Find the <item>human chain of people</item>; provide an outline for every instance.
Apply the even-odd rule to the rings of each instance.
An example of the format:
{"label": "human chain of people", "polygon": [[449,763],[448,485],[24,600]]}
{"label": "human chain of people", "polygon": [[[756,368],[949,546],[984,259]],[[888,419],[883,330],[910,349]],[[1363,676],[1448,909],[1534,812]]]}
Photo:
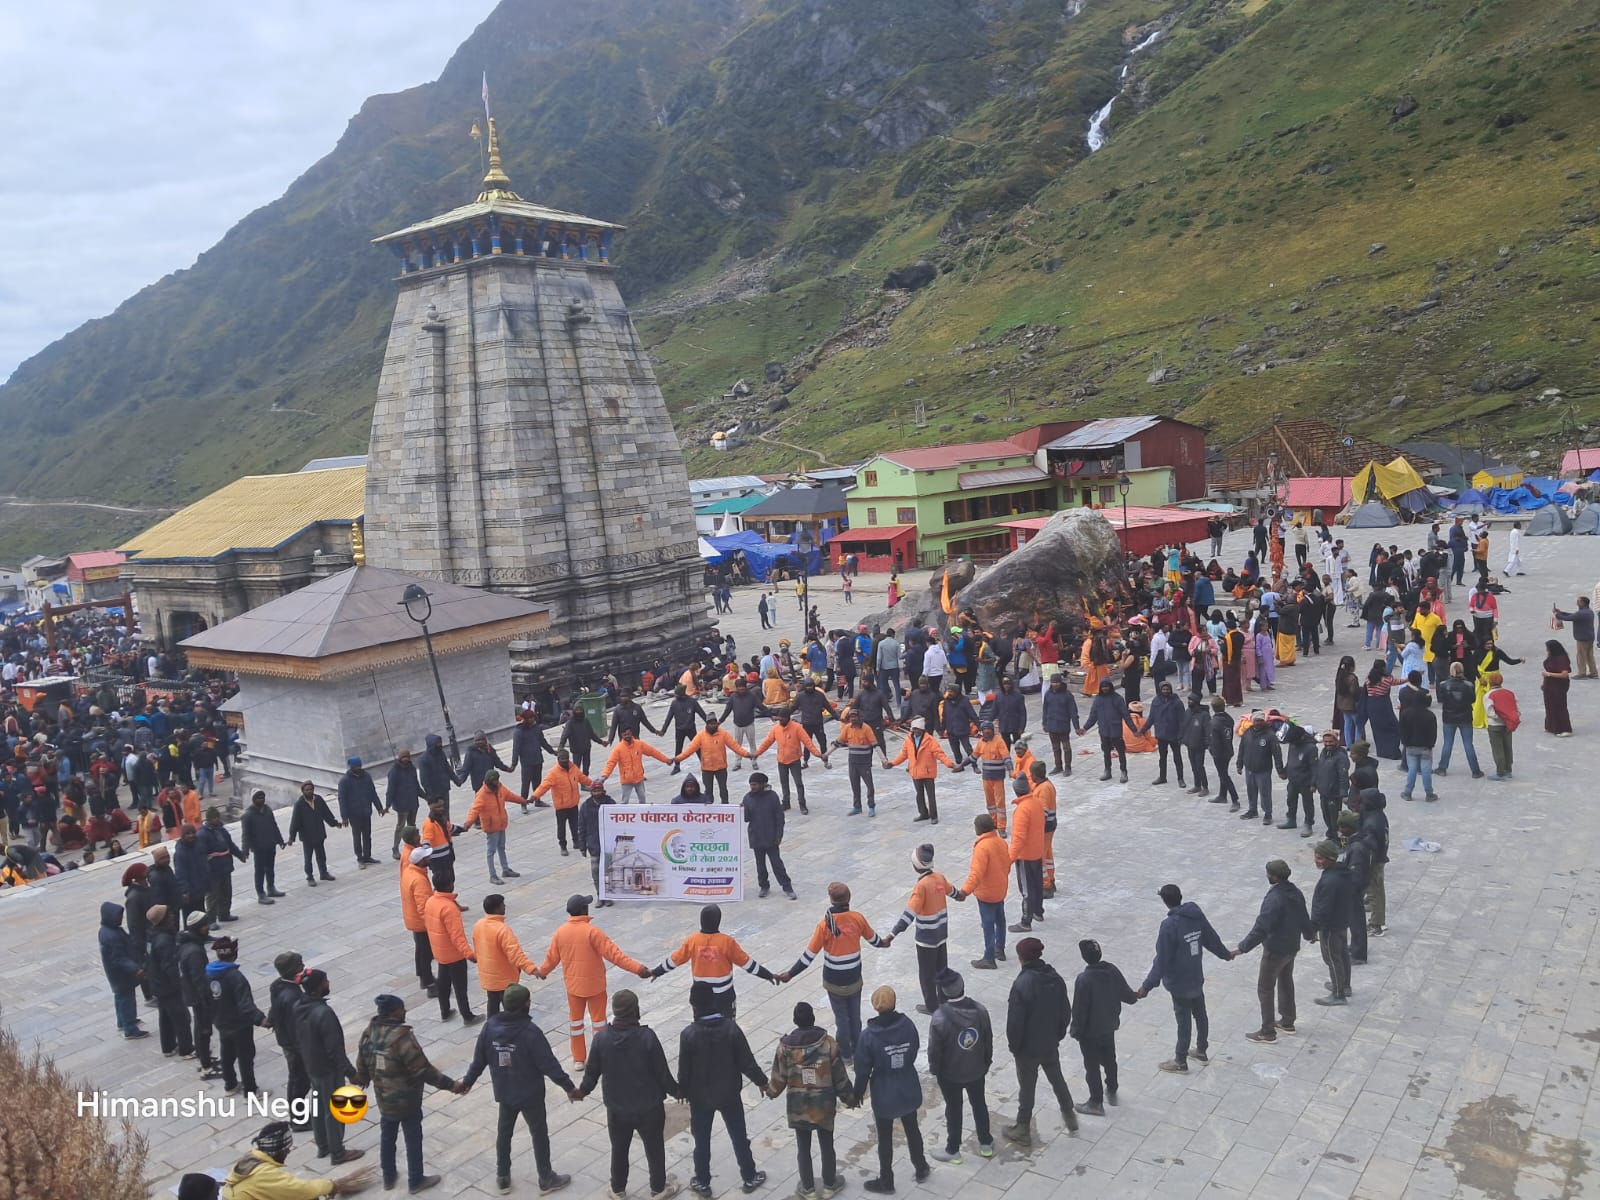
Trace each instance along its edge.
{"label": "human chain of people", "polygon": [[[1387,930],[1388,799],[1378,784],[1381,761],[1404,764],[1401,800],[1434,801],[1456,741],[1478,778],[1473,732],[1485,731],[1499,781],[1510,779],[1520,712],[1500,668],[1521,663],[1498,646],[1497,581],[1483,572],[1466,596],[1473,625],[1444,623],[1455,600],[1447,539],[1417,555],[1375,545],[1364,582],[1326,545],[1345,582],[1337,602],[1307,565],[1296,582],[1258,575],[1260,559],[1281,559],[1282,526],[1236,572],[1225,613],[1209,565],[1185,553],[1129,563],[1128,597],[1100,612],[1005,635],[957,611],[945,627],[897,632],[891,623],[840,635],[821,670],[793,670],[771,649],[730,671],[685,664],[660,725],[620,689],[603,737],[573,712],[547,727],[525,706],[506,763],[484,736],[455,764],[432,735],[418,756],[402,751],[381,785],[353,758],[331,804],[307,783],[283,824],[257,793],[234,836],[216,808],[126,873],[124,905],[108,904],[101,943],[124,1037],[145,1037],[132,997],[142,988],[157,1009],[163,1053],[196,1058],[206,1081],[219,1078],[228,1093],[255,1092],[253,1029],[271,1029],[286,1058],[289,1097],[327,1097],[350,1081],[378,1089],[385,1182],[398,1179],[397,1134],[405,1133],[412,1189],[433,1186],[422,1168],[420,1095],[432,1069],[418,1046],[403,1087],[347,1060],[342,1035],[315,1045],[297,1006],[326,1002],[327,975],[280,957],[270,1012],[255,1010],[233,939],[210,936],[232,920],[233,863],[253,861],[259,903],[279,901],[274,856],[284,844],[303,843],[307,885],[336,882],[328,868],[328,829],[348,828],[359,869],[374,867],[373,818],[391,815],[403,913],[420,994],[439,1003],[440,1019],[476,1023],[468,970],[474,963],[488,1021],[478,1039],[482,1058],[519,1016],[529,1029],[517,1086],[500,1087],[502,1163],[518,1113],[531,1126],[541,1188],[561,1186],[525,1097],[536,1075],[580,1098],[601,1087],[614,1140],[611,1191],[623,1194],[632,1134],[645,1144],[651,1195],[671,1195],[655,1115],[667,1098],[687,1098],[695,1117],[696,1192],[706,1195],[711,1115],[722,1114],[748,1191],[760,1186],[736,1104],[743,1055],[719,1055],[733,1073],[690,1087],[700,1073],[657,1062],[633,992],[606,992],[608,966],[651,979],[688,964],[696,1023],[738,1040],[736,974],[784,984],[821,958],[833,1034],[800,1004],[790,1042],[832,1054],[805,1077],[837,1079],[828,1109],[872,1099],[881,1168],[866,1190],[893,1188],[892,1122],[902,1120],[916,1177],[961,1155],[961,1095],[972,1112],[980,1157],[995,1152],[982,1088],[993,1050],[941,1074],[932,1057],[941,1011],[964,1021],[956,1041],[987,1042],[988,1017],[949,962],[949,902],[976,901],[981,949],[971,971],[1005,969],[1008,933],[1020,935],[1006,1034],[1027,1101],[1002,1136],[1023,1148],[1032,1144],[1033,1079],[1044,1070],[1069,1128],[1117,1103],[1115,1042],[1121,1009],[1160,985],[1172,996],[1178,1035],[1169,1073],[1210,1061],[1201,952],[1227,960],[1261,947],[1258,1043],[1295,1033],[1294,962],[1301,945],[1318,944],[1329,978],[1317,1004],[1335,1008],[1352,1000],[1351,970]],[[721,910],[708,905],[696,931],[661,957],[631,958],[592,921],[601,878],[600,809],[637,801],[664,783],[671,803],[728,803],[728,776],[748,763],[742,817],[762,899],[775,883],[793,901],[801,896],[781,856],[786,834],[813,838],[809,823],[888,814],[937,825],[940,781],[972,810],[974,841],[961,885],[937,868],[931,843],[909,845],[908,901],[892,924],[852,910],[849,884],[833,880],[811,941],[767,967],[720,929]],[[1274,825],[1274,783],[1286,784],[1282,828],[1319,839],[1299,871],[1318,875],[1308,902],[1284,850],[1270,860],[1259,920],[1230,950],[1176,883],[1163,886],[1155,963],[1137,991],[1083,939],[1084,967],[1071,991],[1044,961],[1041,937],[1056,886],[1055,833],[1070,809],[1075,737],[1098,735],[1103,784],[1142,751],[1192,796],[1240,811],[1243,780],[1249,818]],[[520,878],[507,853],[513,806],[526,815],[548,805],[559,851],[588,857],[595,893],[574,895],[541,963],[524,954],[499,892],[485,895],[469,935],[456,885],[466,839],[481,831],[489,886]],[[888,986],[870,994],[876,1016],[863,1023],[864,949],[883,950],[911,929],[932,1073],[946,1097],[947,1142],[924,1153],[915,1115],[923,1094],[882,1064],[874,1026],[892,1026],[900,1069],[916,1061],[921,1035]],[[1379,658],[1362,679],[1350,654],[1335,669],[1333,717],[1321,731],[1272,704],[1238,713],[1248,691],[1275,691],[1273,670],[1332,644],[1338,611]],[[532,1022],[527,986],[558,974],[567,993],[572,1084]],[[846,751],[851,806],[811,812],[804,776]],[[1566,735],[1567,654],[1552,638],[1542,667],[1547,733]],[[1573,630],[1579,678],[1593,677],[1592,603],[1583,595],[1550,619]],[[822,1123],[796,1120],[793,1090],[789,1109],[813,1195],[840,1184],[827,1146],[819,1182],[807,1172]],[[318,1150],[340,1165],[356,1156],[326,1100],[310,1122]],[[1073,1103],[1058,1062],[1067,1035],[1080,1042],[1089,1099]],[[606,1071],[616,1070],[618,1097],[656,1095],[649,1109],[615,1121]],[[1052,643],[1078,628],[1082,682],[1069,678]],[[373,1026],[405,1026],[405,999],[383,996]],[[473,800],[458,825],[450,815],[453,787],[469,785]],[[643,740],[671,722],[678,742],[672,754]],[[853,673],[841,684],[838,656],[847,637]],[[1030,674],[1045,680],[1035,709],[1024,693]],[[778,791],[759,768],[770,751],[778,765]],[[909,788],[875,774],[904,764]],[[885,700],[886,660],[902,675]],[[149,810],[136,786],[132,810],[142,822]],[[1145,677],[1157,687],[1147,711],[1140,694]],[[254,1196],[243,1176],[224,1194]],[[1306,637],[1308,612],[1327,637]],[[777,1063],[758,1086],[778,1087]],[[1006,915],[1013,882],[1020,908]]]}

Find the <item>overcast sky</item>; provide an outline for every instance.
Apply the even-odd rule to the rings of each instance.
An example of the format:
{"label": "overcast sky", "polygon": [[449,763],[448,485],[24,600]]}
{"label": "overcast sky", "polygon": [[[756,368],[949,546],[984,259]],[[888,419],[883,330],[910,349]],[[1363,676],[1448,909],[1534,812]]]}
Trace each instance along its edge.
{"label": "overcast sky", "polygon": [[280,196],[292,180],[331,149],[348,121],[370,94],[398,91],[436,78],[453,50],[494,7],[495,0],[260,0],[239,4],[195,0],[3,0],[0,4],[0,329],[0,381],[32,354],[88,319],[108,313],[140,288],[191,262],[244,215]]}

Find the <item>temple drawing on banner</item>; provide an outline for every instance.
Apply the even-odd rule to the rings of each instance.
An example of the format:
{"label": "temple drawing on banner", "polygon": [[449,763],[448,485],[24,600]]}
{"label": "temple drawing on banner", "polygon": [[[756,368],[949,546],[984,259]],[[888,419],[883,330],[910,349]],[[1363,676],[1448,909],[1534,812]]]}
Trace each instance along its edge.
{"label": "temple drawing on banner", "polygon": [[632,834],[619,834],[605,868],[605,897],[610,898],[627,896],[652,897],[662,894],[664,878],[664,864],[662,860],[638,849]]}

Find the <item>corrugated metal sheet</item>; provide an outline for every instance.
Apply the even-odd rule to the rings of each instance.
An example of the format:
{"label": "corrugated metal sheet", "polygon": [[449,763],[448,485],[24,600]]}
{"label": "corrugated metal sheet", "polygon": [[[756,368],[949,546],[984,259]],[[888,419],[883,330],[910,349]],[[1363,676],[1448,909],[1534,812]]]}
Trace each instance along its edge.
{"label": "corrugated metal sheet", "polygon": [[1048,473],[1030,465],[986,471],[971,472],[962,474],[957,477],[958,489],[963,490],[974,490],[988,487],[1049,481],[1050,477]]}
{"label": "corrugated metal sheet", "polygon": [[1146,415],[1095,420],[1063,436],[1045,444],[1044,449],[1063,451],[1095,449],[1119,444],[1161,423],[1159,417]]}
{"label": "corrugated metal sheet", "polygon": [[516,597],[416,577],[363,565],[330,576],[198,634],[180,643],[186,648],[313,659],[421,638],[419,626],[410,619],[400,601],[407,585],[419,582],[430,595],[429,631],[436,637],[454,631],[521,617],[534,620],[547,610]]}
{"label": "corrugated metal sheet", "polygon": [[155,525],[118,548],[139,559],[207,559],[237,551],[274,549],[316,523],[329,522],[354,522],[364,514],[365,466],[278,475],[246,476]]}

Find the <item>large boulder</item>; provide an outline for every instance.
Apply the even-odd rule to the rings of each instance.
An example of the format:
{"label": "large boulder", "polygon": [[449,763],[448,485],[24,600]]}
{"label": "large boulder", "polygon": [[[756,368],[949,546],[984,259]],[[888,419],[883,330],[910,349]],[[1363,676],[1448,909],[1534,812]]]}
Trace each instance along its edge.
{"label": "large boulder", "polygon": [[1117,592],[1122,556],[1116,530],[1107,519],[1095,511],[1075,510],[1054,515],[1032,540],[984,571],[954,596],[959,610],[971,612],[985,629],[1003,633],[1060,617],[1063,629],[1080,627],[1089,608],[1097,612],[1104,600]]}

